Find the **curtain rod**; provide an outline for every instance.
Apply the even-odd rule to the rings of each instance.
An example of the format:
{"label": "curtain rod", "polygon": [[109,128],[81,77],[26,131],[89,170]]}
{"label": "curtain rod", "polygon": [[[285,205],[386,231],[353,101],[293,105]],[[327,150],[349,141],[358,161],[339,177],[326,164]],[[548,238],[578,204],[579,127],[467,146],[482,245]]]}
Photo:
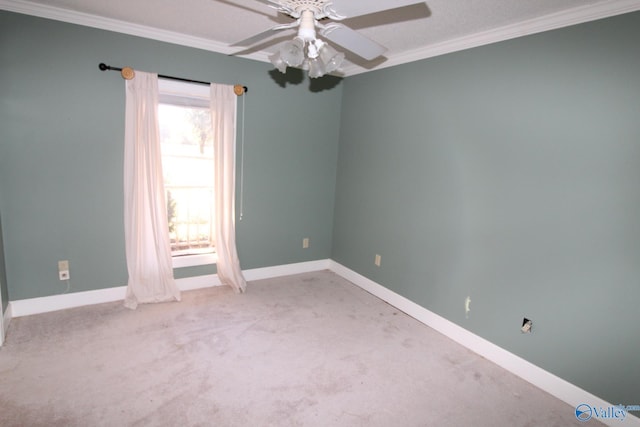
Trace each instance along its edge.
{"label": "curtain rod", "polygon": [[[102,71],[111,70],[115,71],[119,71],[123,74],[123,78],[128,79],[133,78],[132,69],[128,67],[122,68],[109,66],[104,63],[100,63],[98,68]],[[158,74],[158,77],[161,78],[179,81],[199,84],[210,85],[210,82],[201,81],[171,76]],[[247,86],[235,85],[234,88],[234,92],[239,96],[243,94],[248,92]],[[124,74],[128,72],[132,74]]]}

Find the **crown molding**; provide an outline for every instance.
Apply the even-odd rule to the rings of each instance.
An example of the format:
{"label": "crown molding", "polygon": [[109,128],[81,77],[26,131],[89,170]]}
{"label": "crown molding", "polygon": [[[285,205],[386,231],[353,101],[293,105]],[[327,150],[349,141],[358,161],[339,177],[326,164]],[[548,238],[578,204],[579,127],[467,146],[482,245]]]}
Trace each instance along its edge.
{"label": "crown molding", "polygon": [[[425,59],[445,54],[524,36],[587,22],[640,10],[640,0],[612,0],[594,5],[586,5],[487,31],[478,33],[404,52],[391,56],[384,62],[371,69],[352,64],[344,67],[339,74],[345,77]],[[229,55],[235,51],[226,44],[206,39],[122,21],[21,0],[0,0],[0,9],[70,23],[186,46]],[[269,63],[267,52],[255,52],[241,57]]]}
{"label": "crown molding", "polygon": [[368,69],[355,65],[345,67],[343,71],[345,76],[349,76],[421,60],[437,56],[533,34],[561,28],[640,10],[640,0],[612,0],[595,5],[587,5],[578,7],[490,30],[430,45],[426,47],[404,52],[393,56],[373,69]]}

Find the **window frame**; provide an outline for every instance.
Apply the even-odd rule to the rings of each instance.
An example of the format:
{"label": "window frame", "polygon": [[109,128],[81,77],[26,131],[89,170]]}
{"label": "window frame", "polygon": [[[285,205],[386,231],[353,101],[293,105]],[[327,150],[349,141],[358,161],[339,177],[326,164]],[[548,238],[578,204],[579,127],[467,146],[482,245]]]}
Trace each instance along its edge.
{"label": "window frame", "polygon": [[[158,79],[159,93],[159,103],[163,104],[182,105],[180,99],[189,100],[184,102],[185,106],[192,105],[196,102],[209,109],[210,101],[210,87],[202,84],[184,82],[164,79]],[[215,245],[213,253],[172,256],[172,268],[178,268],[217,264],[217,253]]]}

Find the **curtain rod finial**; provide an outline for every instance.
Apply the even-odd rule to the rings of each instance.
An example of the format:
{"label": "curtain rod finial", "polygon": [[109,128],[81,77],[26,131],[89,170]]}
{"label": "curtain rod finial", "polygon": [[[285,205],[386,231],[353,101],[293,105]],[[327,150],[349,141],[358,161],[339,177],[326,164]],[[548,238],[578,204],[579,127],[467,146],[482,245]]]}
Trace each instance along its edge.
{"label": "curtain rod finial", "polygon": [[109,69],[109,67],[104,63],[100,63],[99,66],[99,68],[101,71],[105,71]]}
{"label": "curtain rod finial", "polygon": [[134,78],[135,77],[135,73],[133,69],[130,67],[123,67],[121,71],[121,76],[126,80],[130,80]]}
{"label": "curtain rod finial", "polygon": [[237,96],[241,96],[248,91],[248,88],[245,86],[240,85],[236,84],[235,86],[234,84],[234,92]]}

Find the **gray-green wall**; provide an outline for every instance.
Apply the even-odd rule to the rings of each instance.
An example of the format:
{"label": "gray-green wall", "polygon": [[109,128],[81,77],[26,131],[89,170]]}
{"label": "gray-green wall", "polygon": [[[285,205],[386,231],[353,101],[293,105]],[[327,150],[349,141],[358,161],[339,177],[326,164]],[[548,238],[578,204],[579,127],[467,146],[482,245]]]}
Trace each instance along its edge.
{"label": "gray-green wall", "polygon": [[[640,296],[640,47],[640,13],[635,13],[508,41],[347,78],[344,85],[332,256],[335,260],[461,326],[612,403],[636,404],[640,395],[640,371],[636,370],[640,345],[637,306]],[[524,316],[533,320],[533,334],[519,333]],[[465,318],[464,299],[471,296],[471,313]],[[374,266],[374,254],[381,254],[381,267]]]}
{"label": "gray-green wall", "polygon": [[[57,279],[57,260],[69,259],[73,292],[125,285],[127,280],[123,228],[123,190],[124,82],[117,72],[102,72],[97,68],[100,61],[115,66],[131,66],[141,70],[229,84],[240,83],[247,86],[244,170],[244,219],[237,223],[238,248],[242,269],[247,269],[329,258],[330,251],[342,82],[332,77],[318,81],[299,80],[295,73],[283,80],[268,64],[151,40],[12,13],[0,12],[0,183],[9,299],[14,300],[60,294],[67,286]],[[214,266],[175,270],[176,278],[216,272]],[[302,238],[310,237],[310,249],[302,250]]]}

